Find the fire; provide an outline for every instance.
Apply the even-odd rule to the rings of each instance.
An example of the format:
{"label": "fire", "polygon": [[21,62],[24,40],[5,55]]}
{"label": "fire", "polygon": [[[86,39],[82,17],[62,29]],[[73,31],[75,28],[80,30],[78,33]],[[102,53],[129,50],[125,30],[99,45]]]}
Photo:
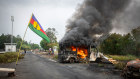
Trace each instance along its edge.
{"label": "fire", "polygon": [[72,51],[76,51],[76,47],[73,46],[71,47]]}
{"label": "fire", "polygon": [[[82,47],[78,47],[77,50],[77,56],[81,58],[84,58],[88,56],[88,52],[87,49]],[[76,47],[73,46],[71,47],[72,51],[76,51]]]}

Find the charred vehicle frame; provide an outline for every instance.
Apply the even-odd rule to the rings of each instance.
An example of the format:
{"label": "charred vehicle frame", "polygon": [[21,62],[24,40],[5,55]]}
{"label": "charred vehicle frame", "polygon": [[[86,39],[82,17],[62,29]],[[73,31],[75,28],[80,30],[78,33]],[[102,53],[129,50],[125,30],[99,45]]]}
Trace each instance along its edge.
{"label": "charred vehicle frame", "polygon": [[[91,52],[91,48],[92,49],[96,50],[97,53],[98,51],[96,47],[95,43],[91,43],[91,44],[86,43],[86,46],[84,42],[84,44],[81,43],[81,41],[76,41],[72,42],[70,41],[64,41],[66,42],[61,43],[63,42],[59,43],[59,49],[60,47],[58,54],[58,58],[59,62],[63,63],[66,62],[74,63],[75,62],[80,62],[80,60],[84,60],[89,61],[90,56]],[[83,57],[79,54],[78,53],[79,48],[81,48],[86,49],[87,53],[85,56],[86,57]],[[72,50],[72,47],[76,48],[74,49],[76,50]]]}

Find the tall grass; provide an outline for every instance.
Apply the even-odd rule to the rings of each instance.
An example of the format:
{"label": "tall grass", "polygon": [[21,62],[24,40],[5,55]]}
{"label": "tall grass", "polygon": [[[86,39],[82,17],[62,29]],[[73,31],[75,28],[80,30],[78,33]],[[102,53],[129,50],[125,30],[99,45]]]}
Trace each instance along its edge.
{"label": "tall grass", "polygon": [[118,69],[123,70],[125,67],[128,61],[134,60],[140,58],[140,57],[132,55],[104,55],[107,56],[109,58],[110,58],[114,59],[118,61],[119,62],[113,65]]}
{"label": "tall grass", "polygon": [[[6,52],[8,53],[0,54],[0,63],[10,63],[16,61],[18,54],[18,52]],[[24,55],[22,53],[19,57],[19,59],[24,58]]]}
{"label": "tall grass", "polygon": [[126,64],[127,63],[122,62],[118,62],[120,63],[114,64],[115,68],[120,69],[118,70],[123,70],[125,68]]}
{"label": "tall grass", "polygon": [[135,60],[135,59],[139,58],[139,57],[132,55],[106,55],[107,57],[112,58],[118,61],[126,61]]}

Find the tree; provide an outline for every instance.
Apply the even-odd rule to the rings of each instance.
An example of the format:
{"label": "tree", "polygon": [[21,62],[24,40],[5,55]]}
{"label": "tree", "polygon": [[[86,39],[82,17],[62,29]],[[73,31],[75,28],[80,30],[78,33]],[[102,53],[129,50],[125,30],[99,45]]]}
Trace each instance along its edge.
{"label": "tree", "polygon": [[29,45],[23,44],[21,47],[22,50],[26,49],[27,50],[31,49],[31,47]]}
{"label": "tree", "polygon": [[39,45],[37,44],[32,43],[31,45],[30,43],[31,49],[39,49]]}
{"label": "tree", "polygon": [[123,54],[134,54],[134,53],[136,49],[135,41],[134,40],[133,36],[129,33],[125,35],[122,37],[122,42],[121,42],[123,49],[122,50]]}
{"label": "tree", "polygon": [[[4,43],[11,43],[11,35],[9,34],[5,35],[4,34],[0,35],[0,49],[4,49],[5,47]],[[34,49],[38,48],[39,50],[39,45],[38,44],[34,44],[34,43],[30,45],[31,44],[26,41],[23,41],[23,47],[22,45],[21,49]],[[15,36],[17,37],[13,36],[13,43],[17,43],[17,46],[16,46],[18,50],[20,47],[22,39],[20,35]]]}
{"label": "tree", "polygon": [[103,42],[100,47],[101,47],[102,51],[103,52],[109,54],[119,54],[121,49],[121,45],[120,44],[122,38],[123,37],[119,34],[113,33],[115,34],[112,34],[105,40]]}
{"label": "tree", "polygon": [[133,54],[134,50],[135,50],[135,46],[133,36],[132,38],[131,34],[128,33],[128,34],[122,36],[122,35],[114,33],[115,34],[112,34],[106,39],[102,42],[101,46],[100,46],[103,53],[110,54],[117,54],[121,55],[128,54]]}
{"label": "tree", "polygon": [[57,39],[56,34],[57,33],[55,29],[56,28],[48,28],[46,31],[47,36],[50,38],[50,43],[57,43]]}
{"label": "tree", "polygon": [[22,39],[20,35],[16,35],[18,36],[14,37],[14,42],[17,43],[17,46],[16,46],[18,50],[20,47]]}
{"label": "tree", "polygon": [[133,29],[131,32],[134,38],[137,43],[140,43],[140,27]]}
{"label": "tree", "polygon": [[0,37],[0,49],[4,49],[5,46],[4,43],[11,43],[11,35],[7,34],[9,35],[5,35],[3,33]]}
{"label": "tree", "polygon": [[140,55],[140,27],[133,29],[131,32],[135,40],[136,49],[135,53],[137,54],[135,55]]}
{"label": "tree", "polygon": [[131,31],[131,35],[130,33],[123,35],[118,34],[114,33],[115,34],[110,34],[110,36],[103,41],[99,47],[100,47],[101,52],[108,54],[118,54],[122,55],[129,54],[138,55],[136,56],[140,55],[140,27],[134,29]]}
{"label": "tree", "polygon": [[43,49],[48,50],[48,49],[54,47],[52,46],[57,46],[58,44],[57,45],[57,40],[56,33],[57,33],[55,29],[56,28],[48,28],[46,31],[47,36],[50,38],[50,43],[47,43],[43,38],[40,43],[40,44]]}
{"label": "tree", "polygon": [[48,44],[45,40],[41,40],[40,44],[43,49],[46,50],[50,48],[46,45]]}

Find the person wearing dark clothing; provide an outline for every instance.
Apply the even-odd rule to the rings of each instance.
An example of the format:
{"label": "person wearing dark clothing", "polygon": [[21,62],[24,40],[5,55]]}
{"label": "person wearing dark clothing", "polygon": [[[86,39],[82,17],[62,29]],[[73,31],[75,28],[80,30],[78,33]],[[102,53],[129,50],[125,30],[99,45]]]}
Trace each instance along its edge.
{"label": "person wearing dark clothing", "polygon": [[24,52],[26,55],[26,50],[24,48]]}
{"label": "person wearing dark clothing", "polygon": [[52,47],[52,55],[54,55],[54,51]]}

